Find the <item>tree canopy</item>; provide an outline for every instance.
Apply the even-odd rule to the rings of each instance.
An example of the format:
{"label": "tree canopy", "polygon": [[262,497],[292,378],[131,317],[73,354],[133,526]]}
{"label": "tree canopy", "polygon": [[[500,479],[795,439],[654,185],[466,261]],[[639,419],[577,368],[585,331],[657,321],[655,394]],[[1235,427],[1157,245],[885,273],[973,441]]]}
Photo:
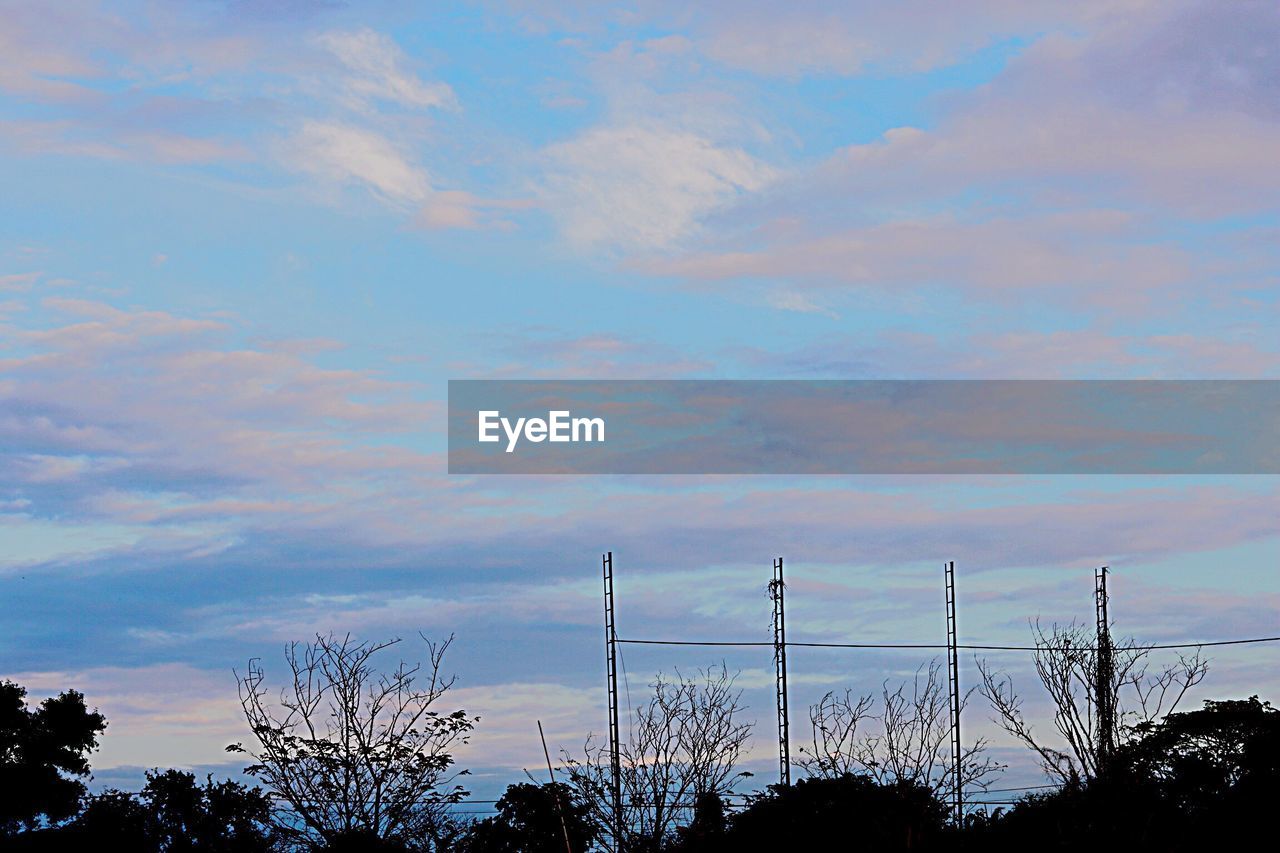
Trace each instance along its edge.
{"label": "tree canopy", "polygon": [[86,789],[81,779],[90,775],[88,757],[107,725],[106,718],[95,710],[89,710],[81,693],[70,689],[43,701],[33,708],[28,704],[26,688],[7,680],[0,683],[0,833],[8,834],[62,821],[76,814]]}

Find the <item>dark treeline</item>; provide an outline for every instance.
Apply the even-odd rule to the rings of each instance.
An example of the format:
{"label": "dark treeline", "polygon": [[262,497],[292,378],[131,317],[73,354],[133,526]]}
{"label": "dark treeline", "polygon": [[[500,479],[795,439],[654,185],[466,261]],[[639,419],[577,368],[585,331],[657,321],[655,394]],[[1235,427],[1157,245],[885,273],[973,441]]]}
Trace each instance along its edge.
{"label": "dark treeline", "polygon": [[[811,743],[800,749],[797,781],[743,796],[734,792],[749,776],[738,764],[752,732],[732,675],[723,667],[658,680],[632,713],[617,757],[618,789],[614,790],[614,755],[589,736],[578,752],[562,751],[557,783],[523,780],[509,785],[489,817],[464,813],[466,771],[455,767],[453,753],[475,730],[480,720],[446,704],[453,681],[441,673],[447,643],[427,643],[422,663],[380,661],[399,642],[365,643],[328,635],[287,649],[283,680],[274,684],[256,662],[239,676],[240,699],[252,739],[227,748],[246,757],[255,784],[199,778],[179,770],[153,770],[141,791],[88,794],[89,758],[109,724],[74,690],[34,703],[17,683],[0,682],[0,850],[262,851],[429,851],[436,853],[549,853],[595,850],[655,853],[826,849],[854,844],[878,850],[1079,850],[1084,845],[1179,851],[1263,837],[1280,788],[1280,712],[1257,698],[1206,702],[1196,710],[1177,710],[1182,694],[1205,676],[1205,664],[1196,657],[1158,671],[1147,666],[1147,650],[1121,645],[1111,685],[1099,683],[1088,645],[1062,642],[1072,626],[1038,633],[1037,672],[1054,708],[1046,738],[1025,718],[1007,677],[984,665],[980,688],[994,719],[1030,748],[1055,786],[1003,806],[977,804],[1009,796],[983,795],[1001,771],[981,740],[965,746],[959,782],[972,801],[961,823],[949,808],[957,776],[950,764],[946,694],[932,665],[905,684],[886,684],[878,696],[829,693],[810,709]],[[1097,730],[1097,690],[1110,690],[1119,725],[1114,744]]]}

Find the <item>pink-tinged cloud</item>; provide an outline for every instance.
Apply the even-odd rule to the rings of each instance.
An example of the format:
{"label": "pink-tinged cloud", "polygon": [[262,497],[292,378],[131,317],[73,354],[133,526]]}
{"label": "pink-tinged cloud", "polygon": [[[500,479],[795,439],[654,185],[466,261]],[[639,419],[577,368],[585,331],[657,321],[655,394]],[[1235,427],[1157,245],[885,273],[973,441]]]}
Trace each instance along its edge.
{"label": "pink-tinged cloud", "polygon": [[179,663],[159,663],[137,667],[111,667],[39,672],[19,672],[5,675],[28,688],[29,696],[42,697],[73,688],[84,693],[89,706],[98,708],[108,719],[107,733],[101,738],[101,749],[90,758],[93,768],[106,771],[119,766],[176,767],[227,763],[225,745],[248,737],[236,697],[234,678],[230,670],[210,671]]}
{"label": "pink-tinged cloud", "polygon": [[[793,294],[802,288],[944,292],[949,289],[987,301],[1021,297],[1130,316],[1156,310],[1168,299],[1227,299],[1268,287],[1273,254],[1256,242],[1187,237],[1201,223],[1273,213],[1280,184],[1271,163],[1280,147],[1280,122],[1265,93],[1277,70],[1262,34],[1280,32],[1280,16],[1271,4],[1244,3],[1217,21],[1218,10],[1196,4],[1137,4],[1109,15],[1085,16],[1076,32],[1045,37],[1028,48],[986,87],[952,96],[931,126],[892,128],[876,140],[849,145],[811,165],[791,169],[765,191],[744,199],[698,247],[643,265],[645,271],[732,288],[757,279]],[[1199,38],[1207,28],[1216,38]]]}
{"label": "pink-tinged cloud", "polygon": [[1091,329],[1047,331],[995,331],[946,337],[906,332],[888,332],[872,338],[829,335],[787,352],[768,351],[757,347],[739,347],[728,354],[753,374],[789,378],[1027,379],[1180,378],[1275,378],[1280,376],[1280,351],[1268,338],[1269,326],[1260,318],[1258,323],[1238,324],[1222,335],[1193,334],[1157,335],[1129,334]]}

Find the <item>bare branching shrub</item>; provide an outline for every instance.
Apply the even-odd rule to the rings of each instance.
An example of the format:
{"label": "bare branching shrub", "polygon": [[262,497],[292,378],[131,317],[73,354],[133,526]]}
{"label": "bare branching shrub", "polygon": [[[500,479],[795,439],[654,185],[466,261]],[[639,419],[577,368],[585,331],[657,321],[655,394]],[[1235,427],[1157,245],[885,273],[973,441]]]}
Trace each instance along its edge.
{"label": "bare branching shrub", "polygon": [[401,661],[390,671],[379,672],[374,658],[401,641],[357,642],[349,636],[317,636],[314,643],[289,645],[285,656],[290,672],[288,683],[273,697],[260,664],[255,659],[239,679],[240,701],[258,747],[233,744],[227,750],[247,754],[256,762],[247,769],[287,807],[280,820],[281,830],[295,843],[318,848],[338,838],[370,837],[427,843],[445,823],[447,807],[467,794],[456,782],[451,749],[465,740],[477,721],[463,711],[441,712],[436,706],[454,682],[440,673],[443,657],[452,639],[437,644],[426,640],[427,662],[411,664]]}
{"label": "bare branching shrub", "polygon": [[[1011,678],[982,660],[977,661],[982,678],[980,689],[996,713],[996,723],[1036,753],[1046,773],[1062,783],[1097,777],[1099,770],[1098,659],[1093,626],[1071,623],[1065,626],[1054,625],[1046,632],[1037,620],[1033,625],[1035,671],[1053,706],[1052,728],[1065,745],[1060,749],[1035,733],[1023,712],[1021,697],[1016,693]],[[1129,640],[1112,643],[1112,673],[1108,689],[1115,712],[1117,738],[1123,740],[1135,727],[1173,712],[1188,690],[1203,680],[1209,664],[1198,653],[1190,656],[1179,655],[1178,662],[1153,671],[1149,665],[1150,648]]]}
{"label": "bare branching shrub", "polygon": [[[912,783],[928,789],[941,799],[949,799],[955,788],[955,776],[951,771],[949,698],[939,662],[935,661],[918,671],[912,681],[892,688],[886,680],[878,703],[870,696],[856,697],[848,690],[842,696],[830,691],[810,709],[812,746],[801,748],[799,764],[809,775],[824,778],[837,778],[847,774],[867,776],[881,784]],[[988,743],[980,738],[962,750],[960,781],[965,790],[985,790],[992,775],[1004,768],[985,754]],[[972,690],[961,697],[962,710],[967,704]]]}
{"label": "bare branching shrub", "polygon": [[[730,792],[740,778],[751,775],[736,769],[752,725],[737,719],[744,710],[734,676],[723,666],[700,672],[696,678],[687,679],[677,672],[672,680],[659,676],[647,702],[634,710],[620,752],[622,801],[623,850],[632,851],[654,849],[672,835],[680,819],[689,815],[696,800],[706,795],[718,796]],[[571,785],[591,810],[592,817],[600,827],[602,837],[611,838],[616,816],[613,805],[611,755],[608,746],[588,737],[582,757],[566,755]]]}

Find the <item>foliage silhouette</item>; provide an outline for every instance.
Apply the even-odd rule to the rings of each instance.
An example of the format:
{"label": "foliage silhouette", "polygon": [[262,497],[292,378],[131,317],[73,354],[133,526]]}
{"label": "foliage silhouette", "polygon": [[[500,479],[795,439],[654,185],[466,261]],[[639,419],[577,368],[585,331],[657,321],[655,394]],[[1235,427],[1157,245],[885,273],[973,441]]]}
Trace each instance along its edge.
{"label": "foliage silhouette", "polygon": [[717,794],[707,793],[700,796],[695,803],[690,824],[677,828],[675,840],[667,847],[671,851],[718,851],[724,849],[727,842],[728,820],[724,799]]}
{"label": "foliage silhouette", "polygon": [[1113,770],[1102,778],[1073,782],[1057,792],[1027,797],[1011,810],[969,832],[968,846],[985,850],[1020,850],[1032,846],[1053,850],[1077,850],[1086,845],[1117,846],[1174,851],[1202,850],[1210,846],[1242,846],[1270,831],[1269,822],[1280,788],[1280,712],[1255,697],[1245,700],[1207,701],[1201,710],[1177,713],[1134,727],[1132,739],[1117,752]]}
{"label": "foliage silhouette", "polygon": [[570,849],[576,853],[588,850],[597,838],[596,826],[591,819],[590,807],[579,799],[570,787],[562,783],[537,784],[511,784],[497,803],[498,815],[475,822],[459,844],[459,853],[564,853],[566,833]]}
{"label": "foliage silhouette", "polygon": [[85,788],[80,779],[89,775],[88,757],[108,724],[104,716],[88,709],[83,695],[73,690],[45,699],[33,710],[26,702],[26,688],[7,680],[0,683],[0,837],[65,820],[76,813]]}
{"label": "foliage silhouette", "polygon": [[[432,646],[426,689],[412,686],[418,668],[403,664],[381,676],[368,661],[385,646],[320,637],[322,644],[291,656],[296,680],[282,707],[305,701],[292,718],[270,717],[260,677],[249,681],[249,702],[283,750],[273,755],[310,806],[330,797],[325,814],[347,817],[349,824],[296,829],[300,816],[293,801],[273,801],[266,790],[176,770],[150,771],[142,792],[84,795],[89,756],[107,722],[72,690],[30,708],[23,687],[0,682],[0,740],[7,821],[0,849],[18,851],[122,849],[144,853],[258,853],[313,850],[368,853],[556,853],[569,850],[612,849],[605,789],[609,755],[596,752],[571,763],[568,784],[511,784],[497,804],[497,815],[465,823],[449,809],[463,797],[460,788],[440,789],[453,760],[447,748],[467,734],[475,721],[461,712],[439,715],[431,707],[453,682],[438,675],[443,646]],[[729,809],[723,797],[744,774],[736,766],[751,726],[736,719],[742,708],[732,677],[722,667],[691,679],[658,680],[651,700],[640,708],[621,759],[629,825],[621,853],[723,853],[760,849],[818,849],[853,845],[880,850],[978,849],[987,852],[1125,847],[1190,853],[1212,847],[1245,847],[1267,832],[1280,789],[1280,711],[1257,698],[1205,702],[1199,709],[1134,720],[1102,775],[1072,776],[1056,791],[1025,796],[1012,809],[971,813],[961,828],[950,823],[946,798],[929,773],[884,773],[868,761],[863,772],[835,772],[835,760],[861,761],[856,724],[872,703],[848,701],[847,728],[832,729],[829,707],[821,717],[831,731],[820,775],[751,796],[740,810]],[[932,767],[934,691],[925,675],[923,689],[886,691],[891,717],[922,727],[924,767]],[[383,794],[396,822],[369,820],[368,801],[355,792]],[[344,742],[341,726],[358,718],[367,732]],[[351,812],[332,799],[350,794]],[[334,787],[340,779],[356,780],[351,788]],[[1182,694],[1179,678],[1168,688]]]}
{"label": "foliage silhouette", "polygon": [[945,832],[948,808],[924,785],[907,782],[880,784],[866,776],[849,775],[830,778],[805,778],[790,787],[772,786],[767,793],[751,799],[744,810],[730,819],[728,831],[722,843],[723,849],[740,850],[773,847],[780,849],[831,849],[856,844],[877,850],[917,850],[926,848]]}
{"label": "foliage silhouette", "polygon": [[123,849],[145,853],[256,853],[275,849],[276,839],[271,827],[271,803],[263,791],[234,781],[216,782],[209,776],[203,785],[197,784],[194,774],[177,770],[148,771],[146,785],[137,797],[115,790],[88,798],[79,816],[59,833],[64,840],[80,842],[84,848],[123,845]]}

